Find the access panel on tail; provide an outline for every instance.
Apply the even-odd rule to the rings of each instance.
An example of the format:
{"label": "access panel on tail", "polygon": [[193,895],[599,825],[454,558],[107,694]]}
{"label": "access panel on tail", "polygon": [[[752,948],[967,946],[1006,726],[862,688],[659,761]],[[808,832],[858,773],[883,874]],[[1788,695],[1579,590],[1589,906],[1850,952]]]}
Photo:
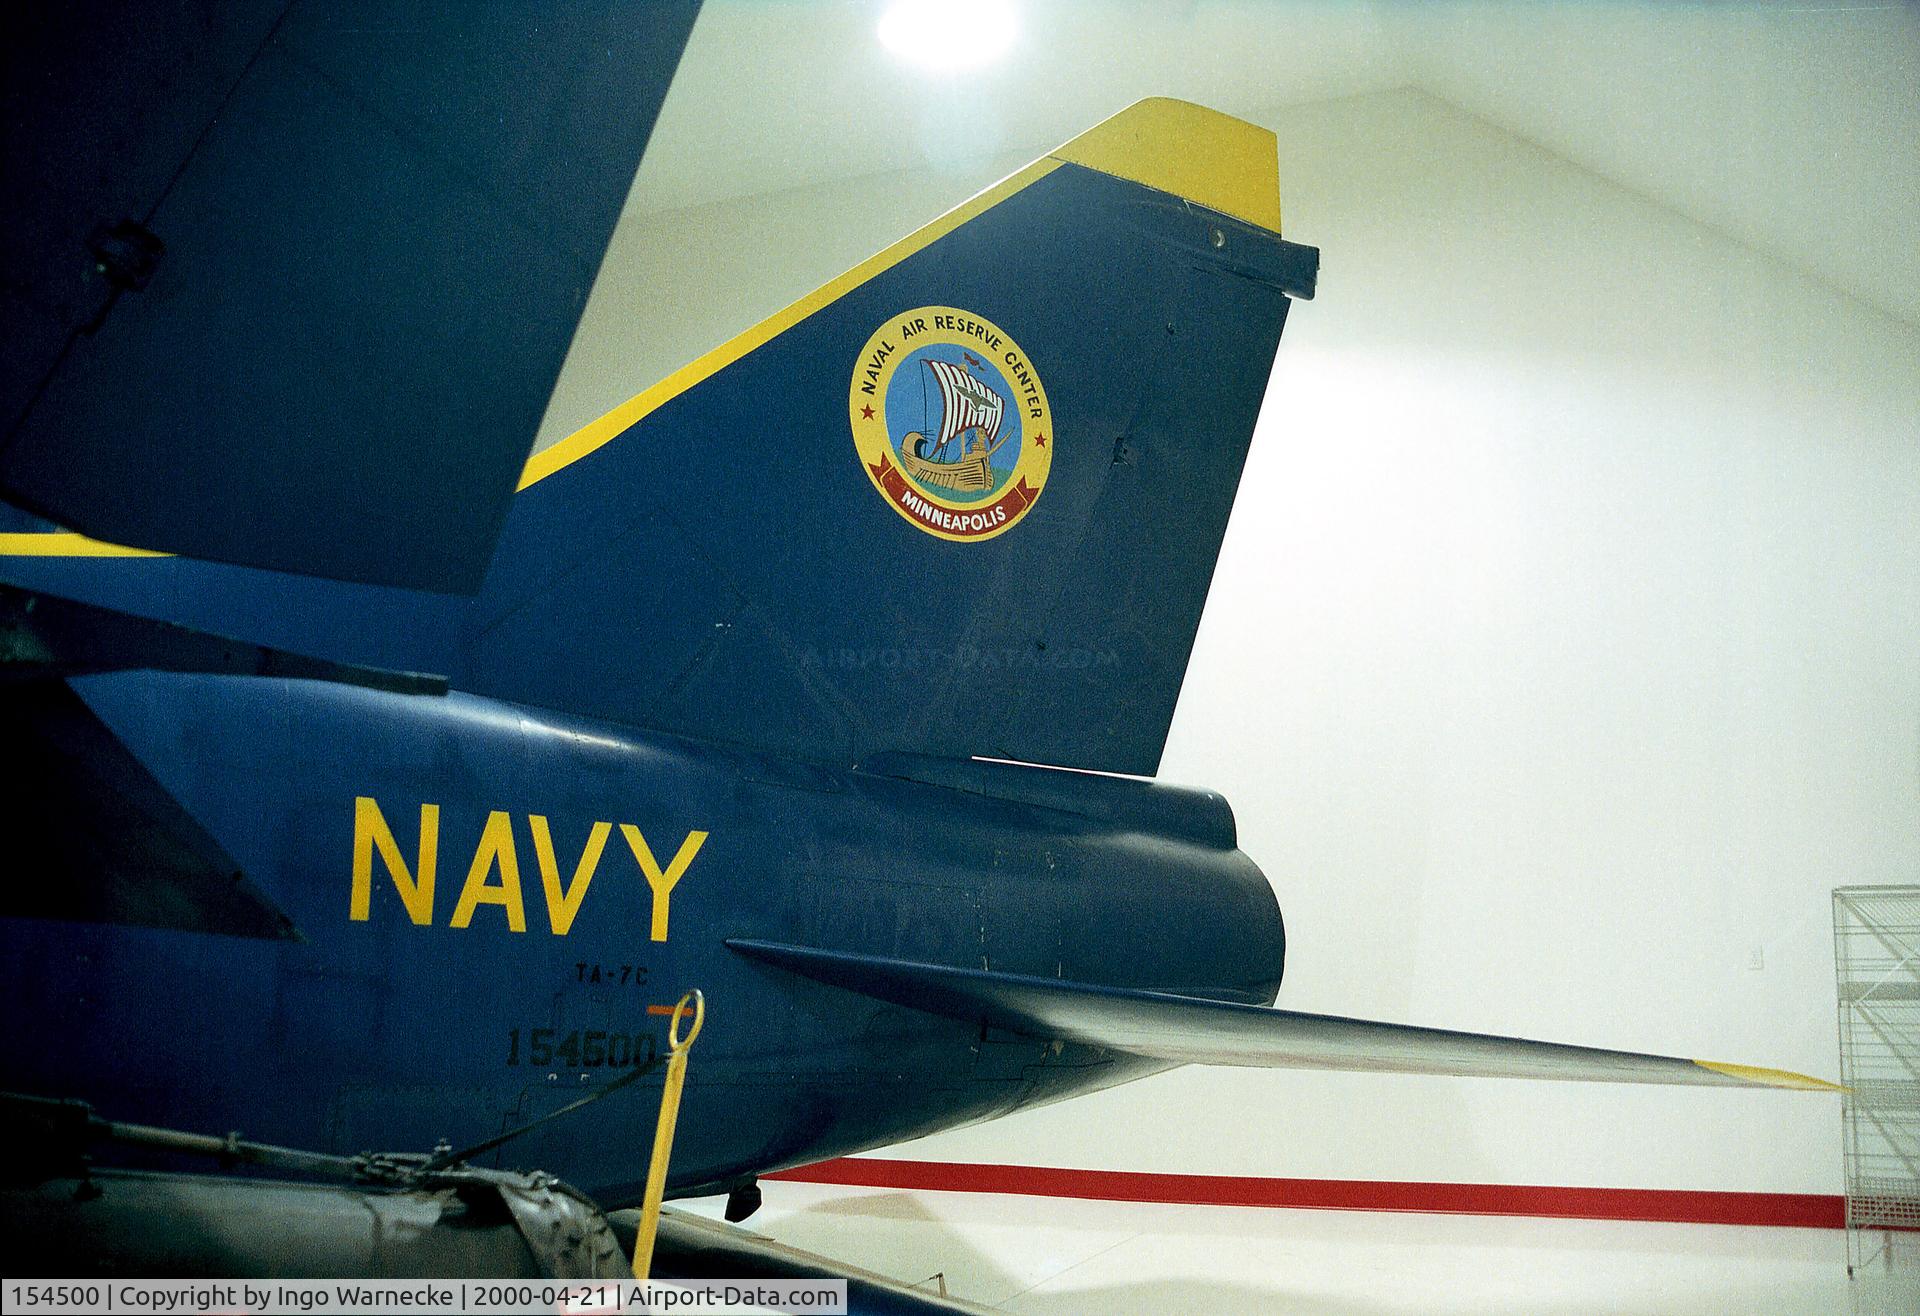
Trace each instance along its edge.
{"label": "access panel on tail", "polygon": [[1270,132],[1193,105],[1159,100],[1140,103],[1016,174],[532,459],[490,578],[462,630],[455,687],[805,758],[849,764],[880,751],[1003,758],[1148,775],[1156,769],[1291,296],[1311,296],[1318,253],[1280,238],[1275,140]]}

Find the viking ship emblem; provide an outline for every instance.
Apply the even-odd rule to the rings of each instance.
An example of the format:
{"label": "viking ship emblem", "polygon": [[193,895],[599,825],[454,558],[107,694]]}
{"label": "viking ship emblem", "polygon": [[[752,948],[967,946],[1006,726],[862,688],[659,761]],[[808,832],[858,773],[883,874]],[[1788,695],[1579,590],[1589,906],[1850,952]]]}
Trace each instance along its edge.
{"label": "viking ship emblem", "polygon": [[1021,348],[996,326],[971,313],[948,307],[923,307],[893,318],[875,332],[857,360],[851,384],[849,414],[856,445],[871,481],[896,511],[920,528],[943,538],[966,541],[993,537],[1018,522],[1037,499],[1052,465],[1052,418],[1037,372]]}
{"label": "viking ship emblem", "polygon": [[1006,400],[988,384],[946,361],[925,358],[921,362],[937,384],[941,400],[941,425],[936,439],[912,431],[901,437],[901,464],[916,481],[936,487],[976,493],[991,489],[997,482],[990,462],[1006,440],[1000,433]]}

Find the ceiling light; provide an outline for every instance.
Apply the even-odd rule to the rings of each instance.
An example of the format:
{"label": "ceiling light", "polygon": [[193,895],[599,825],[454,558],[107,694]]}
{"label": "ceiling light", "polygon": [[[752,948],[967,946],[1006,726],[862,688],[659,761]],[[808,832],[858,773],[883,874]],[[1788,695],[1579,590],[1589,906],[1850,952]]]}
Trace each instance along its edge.
{"label": "ceiling light", "polygon": [[1018,29],[1013,6],[1006,0],[895,0],[881,18],[877,31],[882,44],[902,60],[926,68],[947,72],[958,72],[982,68],[1000,58],[1011,48]]}

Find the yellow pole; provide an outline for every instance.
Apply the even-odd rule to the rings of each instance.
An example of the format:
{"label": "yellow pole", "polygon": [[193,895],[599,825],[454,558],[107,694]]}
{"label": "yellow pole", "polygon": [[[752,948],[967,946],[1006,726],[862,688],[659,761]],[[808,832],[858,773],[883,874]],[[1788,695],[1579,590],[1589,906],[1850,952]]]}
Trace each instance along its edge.
{"label": "yellow pole", "polygon": [[[704,998],[697,988],[683,996],[675,1006],[669,1030],[669,1055],[656,1131],[632,1262],[632,1274],[638,1282],[648,1281],[668,1165],[687,1064],[687,1053],[704,1023]],[[685,1039],[679,1037],[680,1021],[685,1013],[692,1013],[693,1023]]]}

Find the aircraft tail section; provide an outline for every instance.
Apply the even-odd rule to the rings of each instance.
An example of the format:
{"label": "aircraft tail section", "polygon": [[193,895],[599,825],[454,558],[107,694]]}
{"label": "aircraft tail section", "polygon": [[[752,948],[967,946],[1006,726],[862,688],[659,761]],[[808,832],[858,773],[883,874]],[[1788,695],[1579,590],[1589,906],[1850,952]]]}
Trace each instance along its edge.
{"label": "aircraft tail section", "polygon": [[491,573],[462,630],[456,687],[785,754],[851,763],[881,752],[994,757],[1138,774],[1156,770],[1290,299],[1312,293],[1318,253],[1281,239],[1273,134],[1190,104],[1150,100],[1123,112],[721,347],[531,461]]}

